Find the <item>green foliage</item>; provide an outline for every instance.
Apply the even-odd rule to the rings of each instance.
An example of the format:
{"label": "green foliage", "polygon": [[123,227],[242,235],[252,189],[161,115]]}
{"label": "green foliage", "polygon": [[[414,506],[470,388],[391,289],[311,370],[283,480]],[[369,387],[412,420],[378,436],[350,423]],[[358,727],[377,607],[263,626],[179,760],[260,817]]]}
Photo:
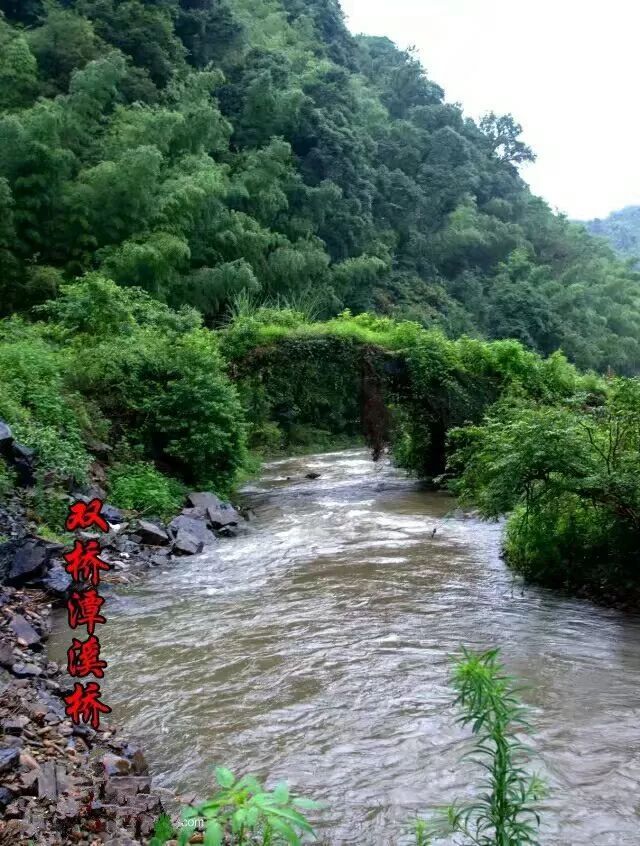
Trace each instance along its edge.
{"label": "green foliage", "polygon": [[7,464],[4,459],[0,456],[0,499],[6,499],[14,489],[15,485],[15,474]]}
{"label": "green foliage", "polygon": [[83,432],[92,430],[93,423],[88,416],[88,410],[77,393],[71,389],[66,379],[67,356],[47,343],[38,329],[15,320],[4,323],[0,332],[0,418],[10,425],[17,440],[36,450],[40,472],[64,480],[84,481],[87,476],[89,457],[84,444]]}
{"label": "green foliage", "polygon": [[170,817],[164,813],[159,816],[155,823],[153,836],[149,842],[149,846],[164,846],[168,840],[172,839],[175,832]]}
{"label": "green foliage", "polygon": [[161,473],[149,462],[136,462],[127,464],[116,464],[111,470],[108,477],[108,484],[110,499],[117,506],[143,514],[150,514],[165,519],[173,516],[180,510],[185,498],[187,488],[179,482]]}
{"label": "green foliage", "polygon": [[398,50],[387,38],[350,36],[337,3],[293,0],[46,0],[2,0],[0,27],[0,310],[6,315],[58,297],[65,283],[96,270],[123,286],[140,287],[171,307],[194,306],[215,326],[239,294],[263,303],[313,297],[323,318],[347,309],[404,317],[454,336],[462,333],[493,338],[513,337],[545,355],[559,349],[581,366],[632,374],[640,368],[640,306],[638,274],[583,228],[553,214],[543,202],[532,197],[516,168],[533,157],[513,116],[490,113],[477,125],[444,98],[444,91],[426,75],[414,52]]}
{"label": "green foliage", "polygon": [[185,808],[182,814],[183,823],[178,842],[182,846],[189,842],[197,822],[202,820],[205,846],[220,846],[224,843],[239,846],[243,844],[259,843],[268,846],[283,844],[298,846],[306,836],[315,836],[312,827],[301,811],[319,809],[321,805],[313,801],[291,795],[285,783],[279,783],[273,791],[266,791],[255,777],[247,775],[237,780],[231,771],[219,766],[216,770],[216,778],[219,788],[211,798],[199,805]]}
{"label": "green foliage", "polygon": [[496,648],[480,654],[463,649],[462,655],[455,665],[452,682],[457,694],[456,702],[462,712],[459,722],[465,727],[470,726],[475,741],[469,758],[486,772],[485,781],[479,785],[480,792],[475,801],[451,805],[447,811],[444,828],[465,838],[464,842],[485,846],[523,846],[538,843],[537,834],[539,815],[537,804],[544,794],[544,786],[538,777],[529,774],[525,768],[530,751],[519,739],[519,735],[530,730],[513,681],[505,674]]}
{"label": "green foliage", "polygon": [[506,400],[493,407],[482,424],[453,433],[458,450],[453,463],[463,471],[457,491],[468,501],[476,503],[485,515],[493,517],[511,511],[504,548],[509,562],[527,577],[550,585],[586,590],[592,594],[634,601],[638,596],[637,551],[640,535],[640,389],[638,380],[613,379],[606,383],[599,393],[579,393],[566,402],[553,405],[521,400]]}

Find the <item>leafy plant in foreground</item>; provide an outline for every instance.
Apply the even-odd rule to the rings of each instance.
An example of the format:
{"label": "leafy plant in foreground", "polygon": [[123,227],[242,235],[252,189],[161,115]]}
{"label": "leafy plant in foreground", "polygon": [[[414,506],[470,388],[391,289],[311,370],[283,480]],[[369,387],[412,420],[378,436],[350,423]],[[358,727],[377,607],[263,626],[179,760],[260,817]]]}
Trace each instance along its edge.
{"label": "leafy plant in foreground", "polygon": [[305,835],[314,836],[313,828],[300,810],[311,810],[319,808],[320,804],[307,799],[291,796],[286,784],[280,782],[273,791],[266,791],[255,777],[247,775],[237,780],[231,771],[219,766],[215,771],[219,789],[210,799],[199,805],[185,808],[182,814],[183,823],[179,838],[180,846],[188,844],[196,829],[204,832],[204,846],[219,846],[223,843],[236,845],[260,843],[264,846],[277,846],[282,843],[294,846],[301,843]]}
{"label": "leafy plant in foreground", "polygon": [[[505,674],[499,659],[498,648],[476,654],[464,648],[461,659],[456,662],[451,682],[458,694],[455,703],[463,709],[458,721],[464,726],[470,726],[476,741],[469,757],[487,772],[476,800],[466,804],[452,804],[446,811],[445,825],[450,833],[463,835],[465,844],[480,846],[536,846],[539,814],[535,803],[544,795],[544,784],[537,776],[529,774],[524,767],[530,751],[518,738],[518,734],[529,731],[513,680]],[[424,830],[418,844],[426,844]]]}

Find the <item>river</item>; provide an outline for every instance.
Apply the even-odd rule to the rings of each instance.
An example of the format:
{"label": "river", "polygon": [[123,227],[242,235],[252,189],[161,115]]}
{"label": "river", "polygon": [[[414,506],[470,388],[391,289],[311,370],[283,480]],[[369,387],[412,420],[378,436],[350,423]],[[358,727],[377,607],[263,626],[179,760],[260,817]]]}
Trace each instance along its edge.
{"label": "river", "polygon": [[[387,463],[373,464],[363,450],[275,461],[242,494],[257,516],[239,538],[221,541],[212,551],[153,571],[145,581],[108,598],[108,623],[100,634],[109,666],[104,682],[105,696],[126,733],[141,739],[158,785],[203,796],[210,788],[214,764],[225,764],[238,773],[251,771],[273,782],[285,778],[298,793],[329,802],[321,817],[320,834],[333,844],[405,844],[406,823],[415,813],[467,795],[477,773],[461,760],[467,734],[456,726],[447,679],[451,657],[462,644],[479,648],[500,645],[507,668],[527,686],[524,696],[531,709],[537,765],[552,789],[544,808],[543,844],[558,846],[640,844],[640,619],[516,583],[499,557],[501,527],[461,514],[448,496],[426,492]],[[60,644],[69,640],[66,628],[57,634]],[[310,470],[321,475],[313,481],[304,477]]]}

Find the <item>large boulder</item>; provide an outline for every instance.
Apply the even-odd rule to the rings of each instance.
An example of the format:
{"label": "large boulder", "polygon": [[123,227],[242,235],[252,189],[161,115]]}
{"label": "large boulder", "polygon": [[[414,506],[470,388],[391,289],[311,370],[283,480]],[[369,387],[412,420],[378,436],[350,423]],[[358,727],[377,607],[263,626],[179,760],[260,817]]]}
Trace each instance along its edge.
{"label": "large boulder", "polygon": [[163,546],[169,544],[169,536],[163,527],[150,521],[144,520],[139,520],[136,533],[140,537],[141,543],[146,545],[159,546]]}
{"label": "large boulder", "polygon": [[216,536],[208,529],[206,517],[188,515],[183,513],[175,518],[170,522],[168,527],[171,535],[177,538],[180,532],[185,532],[195,538],[201,543],[203,547],[212,544],[216,542]]}
{"label": "large boulder", "polygon": [[223,505],[223,501],[218,498],[214,493],[204,491],[206,492],[192,492],[187,495],[187,500],[192,507],[205,509],[210,508],[216,508]]}
{"label": "large boulder", "polygon": [[[28,582],[38,581],[45,575],[47,563],[52,553],[50,545],[43,541],[32,538],[2,545],[3,549],[11,544],[13,555],[6,579],[7,583],[16,586],[20,586]],[[0,551],[0,555],[4,555],[4,549]]]}
{"label": "large boulder", "polygon": [[208,521],[211,527],[216,530],[221,530],[233,526],[237,526],[242,519],[240,514],[228,503],[221,503],[217,508],[207,507],[207,513]]}
{"label": "large boulder", "polygon": [[8,424],[0,420],[0,453],[7,454],[7,452],[14,440],[11,429]]}
{"label": "large boulder", "polygon": [[204,543],[186,529],[179,529],[173,544],[173,550],[174,554],[183,555],[189,555],[201,553],[204,547]]}
{"label": "large boulder", "polygon": [[67,598],[68,592],[72,584],[72,579],[69,573],[65,569],[61,562],[55,561],[50,567],[42,580],[42,584],[46,591],[59,598]]}
{"label": "large boulder", "polygon": [[193,492],[188,495],[187,500],[194,507],[188,511],[195,509],[201,510],[206,515],[207,521],[212,529],[218,530],[237,525],[241,522],[241,515],[229,503],[222,500],[214,494],[210,492]]}

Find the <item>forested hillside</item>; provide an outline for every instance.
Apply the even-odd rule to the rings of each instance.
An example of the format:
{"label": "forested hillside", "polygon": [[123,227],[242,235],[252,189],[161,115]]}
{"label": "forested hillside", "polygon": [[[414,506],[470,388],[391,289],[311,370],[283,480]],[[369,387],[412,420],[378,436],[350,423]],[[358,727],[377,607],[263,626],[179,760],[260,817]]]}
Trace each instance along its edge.
{"label": "forested hillside", "polygon": [[624,257],[634,259],[636,263],[640,260],[640,206],[629,206],[612,213],[606,218],[589,221],[586,225],[587,229],[593,234],[606,238],[617,252]]}
{"label": "forested hillside", "polygon": [[633,374],[640,365],[640,278],[580,226],[552,214],[544,202],[532,196],[518,174],[518,165],[532,157],[513,118],[491,115],[478,126],[450,104],[413,55],[400,51],[387,38],[350,36],[336,0],[1,0],[0,48],[0,302],[3,313],[25,312],[58,294],[64,283],[96,270],[123,286],[139,286],[170,306],[194,305],[213,326],[241,291],[257,300],[310,304],[319,316],[370,310],[441,326],[451,337],[466,333],[494,338],[513,337],[545,354],[560,347],[580,366]]}

